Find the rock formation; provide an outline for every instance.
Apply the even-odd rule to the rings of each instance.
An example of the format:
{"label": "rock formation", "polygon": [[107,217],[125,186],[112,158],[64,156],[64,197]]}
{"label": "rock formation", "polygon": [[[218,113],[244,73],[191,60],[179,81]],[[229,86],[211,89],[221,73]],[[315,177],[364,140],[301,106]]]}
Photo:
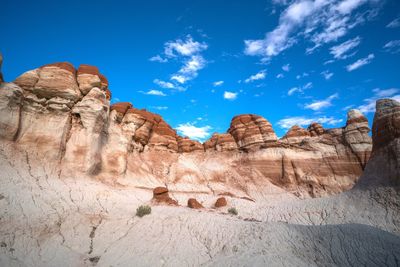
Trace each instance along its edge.
{"label": "rock formation", "polygon": [[227,201],[225,197],[221,197],[217,199],[214,206],[217,208],[226,206],[227,205]]}
{"label": "rock formation", "polygon": [[161,204],[176,205],[174,206],[178,205],[178,202],[170,197],[168,193],[169,192],[167,188],[163,187],[158,187],[153,190],[153,199],[157,204]]}
{"label": "rock formation", "polygon": [[4,81],[1,69],[2,67],[3,58],[1,52],[0,54],[0,83],[4,82]]}
{"label": "rock formation", "polygon": [[202,204],[198,202],[195,198],[189,198],[188,201],[188,207],[192,209],[199,209],[204,208]]}
{"label": "rock formation", "polygon": [[29,153],[33,153],[43,160],[45,166],[56,169],[64,177],[84,175],[106,182],[132,184],[139,186],[154,187],[169,183],[174,190],[196,190],[200,192],[222,193],[227,189],[236,195],[253,198],[252,194],[262,196],[265,188],[276,186],[301,197],[315,197],[338,193],[351,188],[361,174],[371,153],[371,139],[368,134],[369,130],[366,118],[358,111],[350,111],[345,128],[323,129],[321,125],[313,123],[306,130],[294,125],[282,139],[278,139],[270,123],[263,117],[250,114],[240,115],[233,118],[227,133],[215,134],[203,144],[180,135],[160,116],[144,109],[139,109],[126,102],[109,105],[110,95],[107,80],[95,66],[81,65],[77,70],[69,63],[64,62],[46,65],[24,73],[12,83],[2,83],[0,93],[0,138],[12,142],[24,148]]}

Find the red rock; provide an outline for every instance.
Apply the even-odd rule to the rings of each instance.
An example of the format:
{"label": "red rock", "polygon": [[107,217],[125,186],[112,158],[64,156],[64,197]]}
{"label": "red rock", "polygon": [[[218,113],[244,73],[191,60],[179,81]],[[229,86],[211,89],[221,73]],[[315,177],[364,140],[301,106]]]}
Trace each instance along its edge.
{"label": "red rock", "polygon": [[162,203],[170,205],[178,205],[178,202],[170,197],[168,193],[169,192],[167,188],[163,187],[156,187],[153,191],[153,200],[158,203]]}
{"label": "red rock", "polygon": [[232,135],[228,133],[224,134],[222,134],[214,133],[212,137],[204,143],[204,149],[207,150],[226,151],[230,151],[235,150],[238,148],[236,143],[235,140]]}
{"label": "red rock", "polygon": [[188,207],[194,209],[199,209],[204,208],[202,204],[200,204],[195,198],[191,198],[189,199],[188,200]]}
{"label": "red rock", "polygon": [[311,136],[319,136],[323,134],[324,134],[325,130],[323,128],[321,124],[315,122],[313,123],[309,126],[307,130],[309,131]]}
{"label": "red rock", "polygon": [[256,115],[248,114],[236,116],[232,119],[230,127],[228,131],[234,138],[239,148],[244,149],[256,149],[267,145],[272,142],[276,142],[277,138],[273,130],[271,124],[267,120],[260,116]]}
{"label": "red rock", "polygon": [[222,197],[218,198],[215,204],[215,206],[216,208],[223,207],[227,205],[227,201],[226,201],[225,197]]}
{"label": "red rock", "polygon": [[119,102],[112,105],[111,104],[110,111],[116,110],[117,112],[123,114],[124,116],[128,109],[132,108],[132,104],[128,102]]}
{"label": "red rock", "polygon": [[372,132],[373,148],[373,152],[378,150],[383,147],[387,145],[392,141],[400,137],[400,103],[394,100],[390,99],[382,99],[377,101],[376,106],[377,107],[373,123]]}
{"label": "red rock", "polygon": [[50,67],[57,67],[68,71],[75,75],[76,75],[76,70],[74,66],[71,63],[67,62],[56,62],[58,63],[53,63],[45,65],[39,68]]}
{"label": "red rock", "polygon": [[77,75],[84,74],[88,74],[100,76],[99,69],[95,66],[93,66],[85,64],[81,64],[78,69],[77,71]]}
{"label": "red rock", "polygon": [[311,136],[310,132],[305,129],[302,128],[297,125],[293,125],[282,139],[290,143],[299,143],[309,136]]}
{"label": "red rock", "polygon": [[177,140],[178,140],[178,144],[179,152],[183,152],[186,153],[196,151],[204,151],[204,147],[203,146],[200,142],[193,140],[190,139],[186,137],[178,137]]}

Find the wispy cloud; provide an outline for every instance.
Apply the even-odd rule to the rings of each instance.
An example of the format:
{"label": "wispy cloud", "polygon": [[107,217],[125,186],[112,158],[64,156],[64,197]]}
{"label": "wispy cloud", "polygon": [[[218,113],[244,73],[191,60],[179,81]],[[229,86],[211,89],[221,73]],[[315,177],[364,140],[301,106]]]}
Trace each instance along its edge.
{"label": "wispy cloud", "polygon": [[395,19],[389,23],[386,27],[389,28],[395,28],[400,27],[400,18],[397,18]]}
{"label": "wispy cloud", "polygon": [[231,100],[235,100],[237,97],[238,93],[233,92],[225,91],[223,97],[225,98],[223,99]]}
{"label": "wispy cloud", "polygon": [[178,39],[174,41],[169,41],[165,43],[164,48],[164,52],[166,56],[171,57],[182,56],[186,56],[188,57],[199,53],[204,50],[208,49],[208,45],[205,43],[201,43],[193,40],[193,38],[189,35],[188,35],[185,40],[179,39]]}
{"label": "wispy cloud", "polygon": [[283,129],[288,129],[295,125],[306,127],[310,125],[311,123],[316,122],[329,125],[337,125],[337,124],[342,122],[344,120],[340,119],[337,119],[333,117],[325,117],[327,116],[321,117],[312,117],[312,118],[301,116],[297,116],[295,117],[289,117],[278,121],[278,125]]}
{"label": "wispy cloud", "polygon": [[305,105],[306,110],[307,109],[310,109],[316,111],[318,111],[325,108],[332,106],[332,102],[333,100],[338,98],[340,96],[337,94],[338,93],[334,94],[325,99],[316,101],[313,102]]}
{"label": "wispy cloud", "polygon": [[290,71],[290,64],[286,64],[282,66],[282,70],[284,70],[286,72]]}
{"label": "wispy cloud", "polygon": [[365,65],[370,64],[375,57],[374,54],[369,54],[367,57],[360,59],[355,62],[351,64],[346,66],[347,71],[350,72],[355,70]]}
{"label": "wispy cloud", "polygon": [[252,56],[261,56],[266,60],[279,54],[290,47],[297,42],[299,37],[302,36],[313,43],[313,47],[309,48],[306,52],[311,53],[317,48],[327,43],[335,41],[344,36],[353,28],[372,18],[377,11],[372,9],[367,12],[357,14],[352,17],[352,13],[360,7],[376,0],[345,0],[341,1],[321,0],[298,0],[293,2],[280,14],[279,23],[275,29],[270,32],[266,33],[265,38],[256,40],[244,40],[245,47],[244,54]]}
{"label": "wispy cloud", "polygon": [[142,93],[147,95],[162,96],[166,96],[166,94],[161,91],[157,90],[150,90],[146,92],[142,91],[139,91]]}
{"label": "wispy cloud", "polygon": [[373,96],[363,100],[364,104],[359,106],[358,109],[362,112],[366,114],[367,113],[375,112],[375,108],[376,102],[378,99],[385,98],[391,98],[400,101],[400,93],[399,95],[400,89],[396,88],[382,89],[377,88],[372,91],[373,92]]}
{"label": "wispy cloud", "polygon": [[400,40],[394,40],[387,42],[383,47],[383,49],[387,52],[394,53],[392,54],[399,53],[400,51]]}
{"label": "wispy cloud", "polygon": [[186,123],[182,124],[179,124],[176,128],[179,134],[189,137],[189,138],[203,142],[204,140],[210,136],[210,131],[213,127],[206,125],[208,126],[198,127],[196,126],[192,123]]}
{"label": "wispy cloud", "polygon": [[159,55],[157,55],[152,57],[149,59],[149,60],[153,62],[157,62],[164,63],[168,62],[168,59],[167,58],[163,58]]}
{"label": "wispy cloud", "polygon": [[181,86],[198,76],[198,72],[206,66],[207,62],[201,54],[205,50],[209,47],[206,43],[196,41],[188,34],[185,39],[177,39],[173,41],[169,41],[164,44],[164,57],[157,55],[149,59],[151,60],[164,63],[173,60],[183,63],[178,71],[174,73],[170,76],[170,81],[168,82],[161,81],[157,78],[154,82],[163,88],[176,89],[183,91],[186,89]]}
{"label": "wispy cloud", "polygon": [[217,81],[213,83],[213,86],[216,87],[223,85],[224,81],[220,80],[222,81]]}
{"label": "wispy cloud", "polygon": [[334,74],[334,73],[331,72],[327,70],[326,70],[322,72],[321,71],[321,76],[322,74],[325,79],[326,80],[327,80],[331,79]]}
{"label": "wispy cloud", "polygon": [[265,79],[265,78],[267,74],[266,75],[266,70],[261,70],[261,71],[255,74],[250,76],[250,77],[245,80],[245,83],[249,83],[255,81]]}
{"label": "wispy cloud", "polygon": [[169,108],[166,106],[152,106],[149,108],[156,110],[166,110]]}
{"label": "wispy cloud", "polygon": [[311,82],[309,82],[304,85],[300,87],[292,87],[292,88],[288,90],[287,94],[290,96],[296,93],[303,93],[305,89],[306,90],[309,89],[313,87],[313,83]]}
{"label": "wispy cloud", "polygon": [[277,74],[276,78],[281,79],[279,78],[284,78],[284,74],[280,73],[278,74]]}
{"label": "wispy cloud", "polygon": [[361,39],[360,37],[356,37],[354,38],[349,40],[345,42],[338,45],[334,46],[330,48],[330,52],[334,57],[336,59],[345,59],[354,55],[357,52],[349,53],[351,54],[348,53],[359,45],[361,41]]}

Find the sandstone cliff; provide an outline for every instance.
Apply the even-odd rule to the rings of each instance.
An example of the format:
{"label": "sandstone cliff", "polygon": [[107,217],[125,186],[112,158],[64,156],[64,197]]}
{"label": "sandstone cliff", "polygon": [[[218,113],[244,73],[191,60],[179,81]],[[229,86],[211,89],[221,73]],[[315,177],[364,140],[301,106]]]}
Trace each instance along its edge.
{"label": "sandstone cliff", "polygon": [[13,143],[43,160],[44,166],[65,177],[80,175],[87,175],[106,182],[150,188],[169,184],[174,190],[220,193],[228,190],[232,195],[260,197],[271,188],[277,187],[302,197],[315,197],[337,193],[351,188],[362,173],[371,152],[371,140],[367,120],[358,110],[349,111],[346,126],[342,128],[326,129],[316,123],[311,124],[306,130],[294,125],[282,139],[278,139],[270,123],[263,117],[251,114],[240,115],[233,118],[227,133],[215,134],[203,144],[180,135],[157,114],[135,108],[131,103],[117,103],[110,106],[109,101],[111,96],[106,79],[95,66],[81,65],[78,69],[66,62],[46,65],[24,73],[12,83],[2,83],[0,93],[0,138]]}

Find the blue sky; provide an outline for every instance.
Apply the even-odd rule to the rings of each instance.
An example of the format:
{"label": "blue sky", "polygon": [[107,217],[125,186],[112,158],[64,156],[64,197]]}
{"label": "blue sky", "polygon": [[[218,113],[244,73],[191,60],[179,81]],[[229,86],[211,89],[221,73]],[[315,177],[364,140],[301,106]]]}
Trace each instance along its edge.
{"label": "blue sky", "polygon": [[4,55],[3,72],[6,80],[11,81],[23,72],[51,62],[68,61],[77,66],[82,63],[96,65],[108,78],[113,95],[112,102],[131,101],[136,108],[144,108],[162,115],[180,134],[201,140],[208,138],[213,132],[225,132],[228,128],[232,117],[238,114],[251,113],[262,115],[271,122],[278,136],[283,136],[290,126],[296,124],[306,127],[313,121],[319,121],[327,128],[344,126],[348,108],[360,108],[372,122],[375,99],[382,97],[392,97],[400,100],[400,2],[396,0],[324,0],[204,1],[39,1],[16,1],[2,0],[0,22],[2,27],[0,50]]}

